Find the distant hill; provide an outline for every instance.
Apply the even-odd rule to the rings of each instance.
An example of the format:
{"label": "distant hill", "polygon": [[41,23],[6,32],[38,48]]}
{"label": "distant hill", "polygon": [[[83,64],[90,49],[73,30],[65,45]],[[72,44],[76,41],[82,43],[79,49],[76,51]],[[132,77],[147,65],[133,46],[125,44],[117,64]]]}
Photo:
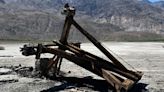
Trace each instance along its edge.
{"label": "distant hill", "polygon": [[138,2],[150,4],[151,2],[148,0],[135,0]]}
{"label": "distant hill", "polygon": [[164,1],[159,1],[152,4],[155,5],[153,6],[159,7],[163,9],[164,9]]}
{"label": "distant hill", "polygon": [[[0,26],[1,30],[0,39],[21,40],[46,40],[59,39],[62,29],[64,18],[60,13],[64,4],[69,3],[77,8],[77,12],[75,18],[80,24],[98,39],[107,41],[108,40],[122,41],[127,40],[125,41],[140,40],[138,41],[145,40],[163,40],[164,24],[164,10],[157,5],[153,5],[147,0],[0,0]],[[80,33],[75,31],[77,29],[73,28],[70,34],[71,34],[70,39],[77,41],[84,40]]]}
{"label": "distant hill", "polygon": [[5,4],[5,1],[4,0],[0,0],[0,3]]}

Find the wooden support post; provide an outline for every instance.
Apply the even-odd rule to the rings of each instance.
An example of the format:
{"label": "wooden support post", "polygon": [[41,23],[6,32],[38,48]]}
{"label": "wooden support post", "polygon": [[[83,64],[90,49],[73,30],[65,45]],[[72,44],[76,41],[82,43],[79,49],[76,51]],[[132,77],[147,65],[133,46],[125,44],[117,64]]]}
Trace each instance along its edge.
{"label": "wooden support post", "polygon": [[[24,46],[24,48],[22,48],[22,53],[27,56],[30,55],[36,55],[36,59],[40,59],[40,54],[43,53],[48,53],[55,54],[56,56],[55,60],[50,62],[47,70],[53,66],[54,63],[56,68],[58,67],[58,69],[56,69],[57,73],[59,72],[62,60],[62,58],[64,58],[86,69],[99,76],[104,78],[114,89],[118,92],[122,89],[127,91],[133,84],[139,81],[143,74],[140,72],[135,72],[127,69],[124,65],[120,63],[120,61],[111,54],[107,49],[103,47],[99,41],[98,41],[91,35],[80,26],[73,18],[75,14],[75,9],[66,4],[65,7],[64,14],[66,14],[66,17],[62,33],[61,37],[59,41],[60,42],[53,42],[56,43],[51,46],[58,46],[58,48],[50,48],[51,45],[46,45],[42,46],[40,43],[37,47],[30,47]],[[68,43],[67,41],[70,30],[72,24],[85,36],[105,55],[113,62],[110,62],[106,60],[88,52],[81,49]],[[36,52],[34,48],[38,48]],[[68,50],[71,52],[66,52],[66,50]],[[31,51],[31,53],[30,53],[27,51]],[[44,60],[48,60],[50,59],[46,59]]]}
{"label": "wooden support post", "polygon": [[[122,70],[116,69],[118,68],[114,66],[116,65],[112,65],[112,63],[107,65],[104,63],[93,58],[85,57],[86,56],[80,57],[82,56],[77,56],[76,54],[72,54],[59,49],[45,48],[42,50],[46,53],[56,54],[56,55],[60,57],[65,58],[70,61],[90,71],[97,75],[100,75],[98,76],[102,77],[107,80],[109,84],[115,87],[118,89],[124,88],[125,89],[130,86],[134,84],[134,83],[138,81],[138,78],[135,76],[129,73],[127,73]],[[122,78],[118,76],[117,77],[110,72],[111,71],[117,73],[123,76],[134,80],[130,80],[132,84],[126,84],[126,86],[123,86],[123,82],[124,82]],[[120,87],[122,88],[117,88],[119,87]],[[122,80],[119,80],[120,79]]]}
{"label": "wooden support post", "polygon": [[135,81],[139,80],[141,76],[142,75],[140,75],[135,72],[129,70],[125,71],[119,68],[114,64],[97,56],[90,53],[86,51],[80,49],[80,48],[67,44],[69,45],[64,45],[60,43],[56,42],[53,42],[58,45],[60,45],[58,46],[66,49],[73,53],[76,53],[74,54],[80,57],[86,58],[92,61],[97,64],[99,65],[97,66],[101,66],[105,68],[106,69],[110,69],[115,72],[124,76]]}
{"label": "wooden support post", "polygon": [[64,44],[67,44],[67,41],[69,33],[71,27],[72,19],[73,21],[73,16],[69,16],[67,17],[66,17],[63,29],[61,37],[59,41]]}
{"label": "wooden support post", "polygon": [[86,31],[77,23],[75,22],[77,21],[72,20],[72,24],[84,35],[97,47],[100,51],[104,53],[104,55],[105,55],[117,66],[119,66],[117,67],[126,71],[127,70],[125,66],[124,68],[124,65],[123,65],[110,53],[102,46],[100,42],[99,42],[91,35]]}

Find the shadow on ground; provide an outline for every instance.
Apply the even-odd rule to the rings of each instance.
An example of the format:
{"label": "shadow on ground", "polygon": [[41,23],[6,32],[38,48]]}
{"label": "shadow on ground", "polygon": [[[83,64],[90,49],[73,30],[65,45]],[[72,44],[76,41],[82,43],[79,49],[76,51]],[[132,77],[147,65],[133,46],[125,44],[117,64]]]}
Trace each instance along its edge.
{"label": "shadow on ground", "polygon": [[147,84],[142,83],[139,83],[135,84],[133,88],[127,92],[148,92],[148,89],[145,88],[149,85]]}
{"label": "shadow on ground", "polygon": [[[105,80],[92,79],[92,77],[76,78],[78,77],[60,77],[58,78],[57,79],[57,80],[62,82],[62,84],[58,86],[55,86],[45,90],[41,91],[42,92],[53,92],[62,91],[67,89],[78,88],[88,89],[100,92],[113,92],[112,89]],[[149,92],[146,89],[147,84],[139,83],[137,84],[130,90],[127,92]]]}

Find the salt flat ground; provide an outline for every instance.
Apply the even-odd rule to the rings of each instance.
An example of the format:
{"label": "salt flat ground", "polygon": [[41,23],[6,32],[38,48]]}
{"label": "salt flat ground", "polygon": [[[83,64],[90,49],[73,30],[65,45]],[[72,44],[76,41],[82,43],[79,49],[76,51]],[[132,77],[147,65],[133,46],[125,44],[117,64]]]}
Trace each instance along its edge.
{"label": "salt flat ground", "polygon": [[[127,67],[131,69],[134,69],[145,72],[144,73],[142,79],[138,82],[146,85],[144,89],[139,92],[164,92],[164,43],[160,42],[106,42],[101,44],[105,45],[103,46],[106,48]],[[42,79],[31,78],[21,77],[18,75],[14,75],[14,78],[16,78],[20,80],[18,82],[10,83],[0,83],[0,90],[3,92],[37,92],[45,90],[50,89],[56,86],[62,85],[62,83],[60,82],[50,80]],[[17,42],[11,43],[5,42],[1,42],[0,45],[1,46],[5,47],[5,50],[0,50],[0,66],[16,66],[20,64],[23,66],[33,66],[34,68],[35,61],[35,57],[33,56],[26,57],[21,55],[20,48],[26,43],[15,43]],[[62,64],[62,66],[61,71],[66,72],[65,76],[72,77],[78,77],[82,78],[87,76],[91,76],[95,79],[100,79],[101,81],[101,78],[70,62],[66,60],[64,60]],[[81,47],[81,48],[101,57],[107,59],[103,54],[90,43],[83,43]],[[74,92],[97,91],[99,92],[101,90],[95,90],[83,88],[68,88],[70,89],[57,90],[63,92],[61,91],[70,92],[68,91]],[[0,75],[0,80],[4,79],[4,75]],[[50,55],[44,54],[46,55],[41,56],[45,57]],[[69,74],[68,71],[72,71]]]}

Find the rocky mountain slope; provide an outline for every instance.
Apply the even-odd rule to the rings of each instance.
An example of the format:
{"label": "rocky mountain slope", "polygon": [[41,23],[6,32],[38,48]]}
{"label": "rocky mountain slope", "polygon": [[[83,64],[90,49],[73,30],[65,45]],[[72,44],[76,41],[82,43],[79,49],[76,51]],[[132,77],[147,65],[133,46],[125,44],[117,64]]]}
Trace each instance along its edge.
{"label": "rocky mountain slope", "polygon": [[[86,29],[98,39],[101,40],[158,40],[163,39],[164,25],[164,10],[156,6],[152,5],[149,1],[145,0],[89,0],[0,0],[0,26],[1,30],[0,39],[16,39],[14,40],[22,39],[29,40],[34,39],[36,40],[55,39],[59,38],[61,33],[64,17],[60,13],[62,8],[65,3],[69,3],[74,6],[75,6],[77,10],[77,14],[75,19]],[[74,27],[71,33],[70,39],[79,40],[83,39],[79,32],[73,31],[76,30]]]}
{"label": "rocky mountain slope", "polygon": [[164,1],[161,1],[153,3],[154,6],[164,9]]}

